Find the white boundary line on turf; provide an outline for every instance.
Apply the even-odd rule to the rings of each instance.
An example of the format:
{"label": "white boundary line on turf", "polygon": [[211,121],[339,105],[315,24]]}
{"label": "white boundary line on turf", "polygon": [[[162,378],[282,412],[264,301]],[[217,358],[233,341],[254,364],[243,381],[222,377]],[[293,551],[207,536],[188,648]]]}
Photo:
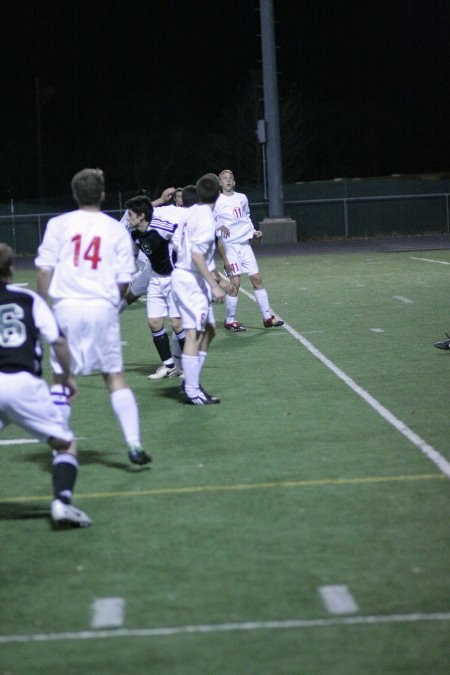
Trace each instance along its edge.
{"label": "white boundary line on turf", "polygon": [[[4,439],[0,440],[0,446],[19,445],[42,443],[45,445],[45,442],[35,438],[18,438],[16,439]],[[75,440],[85,440],[87,437],[75,437]]]}
{"label": "white boundary line on turf", "polygon": [[423,261],[441,264],[446,265],[450,265],[450,262],[446,261],[436,260],[431,259],[423,258],[418,257],[410,256],[410,259],[415,260]]}
{"label": "white boundary line on turf", "polygon": [[[440,453],[423,439],[392,413],[323,354],[308,340],[287,323],[285,322],[283,327],[309,351],[379,414],[384,419],[424,454],[427,458],[431,460],[446,477],[450,479],[450,462],[445,459]],[[239,288],[241,292],[254,302],[256,302],[255,298],[245,289]]]}
{"label": "white boundary line on turf", "polygon": [[412,623],[424,621],[450,621],[450,612],[441,612],[439,613],[422,613],[342,617],[322,619],[244,622],[240,623],[206,624],[136,629],[93,630],[74,632],[48,633],[13,635],[0,635],[0,644],[17,643],[43,642],[67,640],[78,640],[128,637],[157,637],[184,634],[204,634],[209,633],[253,631],[261,630],[316,628],[347,625],[372,625],[379,624]]}
{"label": "white boundary line on turf", "polygon": [[4,439],[0,440],[0,446],[16,445],[29,444],[33,444],[41,442],[39,439],[31,438],[25,438],[21,439],[20,438],[16,439]]}

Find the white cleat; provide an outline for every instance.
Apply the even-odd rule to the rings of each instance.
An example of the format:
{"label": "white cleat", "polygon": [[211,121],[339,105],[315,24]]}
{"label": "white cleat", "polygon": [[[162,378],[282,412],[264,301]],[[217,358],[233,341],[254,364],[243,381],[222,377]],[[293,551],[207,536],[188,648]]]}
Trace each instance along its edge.
{"label": "white cleat", "polygon": [[91,525],[92,521],[86,513],[70,504],[66,504],[58,499],[54,499],[51,504],[51,516],[53,524],[56,526],[87,527]]}
{"label": "white cleat", "polygon": [[148,376],[148,379],[155,380],[167,378],[176,377],[181,375],[181,371],[175,366],[170,367],[163,364],[156,371],[156,372]]}

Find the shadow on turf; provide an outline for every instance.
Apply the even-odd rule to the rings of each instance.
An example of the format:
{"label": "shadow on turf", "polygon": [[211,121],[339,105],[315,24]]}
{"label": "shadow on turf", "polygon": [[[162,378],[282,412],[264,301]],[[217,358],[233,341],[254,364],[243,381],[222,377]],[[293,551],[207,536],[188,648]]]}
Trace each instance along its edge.
{"label": "shadow on turf", "polygon": [[[127,457],[123,462],[107,460],[106,454],[101,451],[91,450],[79,450],[78,456],[80,465],[84,466],[88,465],[99,464],[130,473],[134,473],[151,469],[150,465],[139,466],[130,464]],[[25,457],[25,461],[33,462],[40,465],[41,469],[50,474],[52,469],[51,460],[51,455],[48,450],[42,452],[28,453]]]}
{"label": "shadow on turf", "polygon": [[16,520],[39,519],[45,519],[49,520],[49,506],[17,503],[5,503],[0,505],[0,520]]}

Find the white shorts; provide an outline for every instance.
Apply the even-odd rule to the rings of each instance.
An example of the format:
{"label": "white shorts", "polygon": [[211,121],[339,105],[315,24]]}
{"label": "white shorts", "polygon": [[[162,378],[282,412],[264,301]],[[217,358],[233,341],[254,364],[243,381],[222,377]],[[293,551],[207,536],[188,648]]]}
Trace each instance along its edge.
{"label": "white shorts", "polygon": [[215,325],[215,319],[213,310],[211,304],[211,288],[203,278],[188,271],[176,268],[171,275],[172,294],[180,316],[182,321],[182,325],[185,330],[194,329],[200,332],[204,332],[206,324]]}
{"label": "white shorts", "polygon": [[73,433],[65,427],[56,406],[53,404],[47,383],[43,379],[26,372],[17,373],[0,373],[0,430],[12,422],[17,424],[41,440],[46,442],[51,438],[55,438],[70,442],[74,439]]}
{"label": "white shorts", "polygon": [[[95,371],[106,373],[120,373],[123,369],[119,316],[117,308],[110,306],[91,306],[88,302],[83,305],[66,305],[56,304],[53,308],[57,322],[63,334],[67,339],[71,356],[73,374],[78,375],[88,375]],[[53,373],[61,374],[62,370],[58,363],[52,349],[49,357]]]}
{"label": "white shorts", "polygon": [[153,273],[148,287],[147,300],[147,314],[148,318],[173,317],[179,317],[180,315],[172,296],[171,285],[171,276],[163,276]]}
{"label": "white shorts", "polygon": [[135,297],[139,297],[146,294],[152,273],[152,268],[150,262],[147,257],[147,262],[133,277],[131,284],[131,292]]}
{"label": "white shorts", "polygon": [[251,246],[248,242],[240,243],[228,243],[226,239],[222,239],[228,261],[231,267],[232,273],[231,271],[232,276],[240,276],[245,273],[250,276],[260,273],[254,252]]}

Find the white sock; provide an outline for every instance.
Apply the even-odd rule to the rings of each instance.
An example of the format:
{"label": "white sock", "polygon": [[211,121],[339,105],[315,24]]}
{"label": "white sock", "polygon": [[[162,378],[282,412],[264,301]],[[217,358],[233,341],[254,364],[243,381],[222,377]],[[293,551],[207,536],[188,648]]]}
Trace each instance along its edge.
{"label": "white sock", "polygon": [[199,351],[199,356],[198,354],[200,364],[200,368],[199,377],[200,379],[200,374],[203,367],[206,359],[207,357],[207,352],[205,351]]}
{"label": "white sock", "polygon": [[71,405],[68,396],[69,390],[61,384],[53,384],[50,389],[52,401],[62,419],[63,424],[66,429],[69,429],[69,421],[71,413]]}
{"label": "white sock", "polygon": [[264,289],[260,289],[258,290],[254,290],[254,295],[262,313],[264,319],[268,319],[272,316],[272,312],[269,305],[269,301],[267,291]]}
{"label": "white sock", "polygon": [[128,445],[135,446],[140,446],[140,434],[138,408],[133,392],[129,388],[125,388],[114,391],[110,396],[111,405],[121,427],[123,434]]}
{"label": "white sock", "polygon": [[238,297],[228,296],[227,294],[226,299],[226,319],[227,323],[231,323],[235,320],[236,310],[238,302]]}
{"label": "white sock", "polygon": [[184,384],[185,391],[187,395],[192,397],[198,394],[199,386],[199,377],[201,368],[199,356],[190,356],[183,354],[182,357],[182,368],[185,375]]}

